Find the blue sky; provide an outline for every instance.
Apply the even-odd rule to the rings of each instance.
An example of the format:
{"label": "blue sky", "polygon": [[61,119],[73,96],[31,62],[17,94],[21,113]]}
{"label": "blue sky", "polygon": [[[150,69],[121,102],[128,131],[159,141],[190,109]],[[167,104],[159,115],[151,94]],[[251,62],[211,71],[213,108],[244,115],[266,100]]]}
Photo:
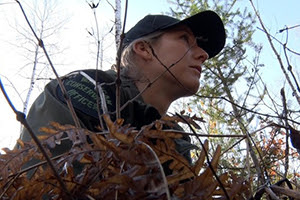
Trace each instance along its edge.
{"label": "blue sky", "polygon": [[[291,27],[300,24],[300,16],[299,11],[300,5],[300,1],[296,0],[278,1],[280,0],[263,0],[259,1],[257,0],[258,4],[258,8],[261,16],[267,28],[271,34],[284,43],[286,38],[286,33],[279,33],[279,30],[286,27]],[[257,29],[255,36],[255,41],[263,44],[264,50],[262,59],[267,60],[266,66],[268,74],[275,74],[272,72],[279,70],[279,66],[277,66],[277,61],[273,53],[269,47],[269,43],[266,42],[266,38],[265,34],[261,31]],[[300,52],[300,27],[289,30],[288,41],[287,46],[295,51]],[[290,57],[292,62],[295,66],[299,66],[300,56],[294,56]],[[283,53],[282,49],[278,48],[279,53]],[[265,76],[271,81],[272,76]],[[277,45],[279,43],[273,42]]]}
{"label": "blue sky", "polygon": [[[57,57],[56,63],[63,63],[62,67],[58,67],[59,74],[62,75],[70,71],[87,67],[93,67],[94,59],[90,52],[94,49],[91,44],[91,39],[88,39],[87,30],[94,26],[94,22],[92,13],[87,5],[85,0],[64,0],[58,2],[57,10],[60,14],[61,18],[66,18],[62,29],[58,36],[61,37],[60,43],[65,48],[64,57]],[[1,3],[14,2],[10,0],[0,0],[0,24],[1,28],[0,33],[0,74],[3,82],[10,84],[3,77],[8,77],[16,86],[20,90],[24,92],[24,82],[20,81],[26,74],[18,74],[19,70],[25,65],[24,55],[20,55],[20,51],[25,51],[15,47],[10,43],[16,43],[19,34],[9,25],[20,24],[24,24],[24,20],[17,5],[12,4],[6,5],[1,5]],[[300,0],[288,0],[284,1],[278,0],[253,0],[259,10],[263,20],[269,31],[283,42],[287,34],[279,34],[278,30],[287,26],[292,26],[300,24],[300,17],[299,12],[300,4]],[[277,61],[266,40],[264,33],[257,30],[254,36],[255,41],[263,44],[263,50],[261,60],[266,66],[262,69],[263,76],[269,86],[274,86],[274,94],[279,94],[280,88],[275,87],[282,85],[283,77]],[[169,11],[169,4],[167,0],[129,0],[128,17],[127,16],[126,30],[135,24],[137,20],[143,17],[147,14],[157,14]],[[15,140],[18,136],[20,126],[16,121],[13,113],[1,95],[0,96],[0,108],[1,112],[0,121],[0,147],[7,146],[13,146]],[[104,24],[108,24],[113,16],[111,8],[106,2],[102,0],[97,13],[100,23]],[[289,40],[288,47],[300,53],[300,27],[289,31]],[[12,87],[8,87],[10,96],[18,109],[22,109],[18,96]],[[295,68],[299,66],[300,60],[299,56],[291,56],[290,59]],[[238,3],[246,6],[252,11],[249,0],[243,0]],[[107,50],[107,53],[115,54],[113,50]],[[103,27],[103,30],[107,29],[108,25]],[[114,60],[108,60],[109,64]],[[34,93],[35,97],[39,92]],[[300,73],[298,69],[298,79]]]}

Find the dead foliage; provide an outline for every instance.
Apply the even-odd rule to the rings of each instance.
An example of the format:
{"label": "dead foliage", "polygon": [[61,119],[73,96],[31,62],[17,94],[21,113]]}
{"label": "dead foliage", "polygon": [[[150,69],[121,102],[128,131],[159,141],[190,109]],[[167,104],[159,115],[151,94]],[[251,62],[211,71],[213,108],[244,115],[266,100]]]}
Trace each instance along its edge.
{"label": "dead foliage", "polygon": [[[210,160],[211,166],[216,173],[222,185],[217,180],[212,170],[207,164],[207,158],[203,149],[200,154],[198,160],[192,165],[180,154],[176,150],[174,139],[182,137],[182,133],[162,130],[163,125],[169,123],[171,119],[165,119],[143,127],[138,131],[131,127],[122,125],[122,119],[112,123],[109,117],[104,116],[109,132],[92,132],[85,129],[78,129],[69,125],[62,125],[53,122],[50,127],[41,129],[45,134],[39,138],[50,156],[53,149],[66,144],[71,141],[72,148],[60,155],[52,157],[52,161],[65,185],[66,191],[59,187],[58,181],[49,168],[42,155],[34,143],[18,141],[20,148],[13,150],[3,149],[7,153],[0,156],[0,199],[12,199],[16,200],[33,199],[129,199],[180,199],[184,200],[191,199],[226,199],[225,190],[230,199],[246,199],[249,195],[248,185],[242,177],[238,177],[230,171],[223,173],[217,171],[218,162],[221,154],[221,147],[217,148]],[[166,167],[173,172],[167,175],[164,173]],[[204,148],[208,151],[208,141],[204,142]],[[27,163],[35,159],[35,164]]]}

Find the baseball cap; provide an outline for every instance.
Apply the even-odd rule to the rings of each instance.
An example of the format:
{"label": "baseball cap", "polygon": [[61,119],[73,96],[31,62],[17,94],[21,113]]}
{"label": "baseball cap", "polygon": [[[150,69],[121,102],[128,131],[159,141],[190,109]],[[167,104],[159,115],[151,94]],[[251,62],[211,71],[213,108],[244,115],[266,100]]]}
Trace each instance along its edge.
{"label": "baseball cap", "polygon": [[206,11],[200,12],[192,16],[182,20],[177,19],[169,16],[163,15],[148,15],[143,18],[133,27],[126,33],[123,42],[124,47],[128,45],[135,40],[142,37],[157,31],[161,31],[169,29],[175,26],[183,24],[188,26],[192,31],[196,38],[202,38],[197,40],[198,46],[205,50],[208,54],[210,59],[215,56],[224,48],[226,37],[224,26],[222,21],[218,15],[213,11],[208,10]]}

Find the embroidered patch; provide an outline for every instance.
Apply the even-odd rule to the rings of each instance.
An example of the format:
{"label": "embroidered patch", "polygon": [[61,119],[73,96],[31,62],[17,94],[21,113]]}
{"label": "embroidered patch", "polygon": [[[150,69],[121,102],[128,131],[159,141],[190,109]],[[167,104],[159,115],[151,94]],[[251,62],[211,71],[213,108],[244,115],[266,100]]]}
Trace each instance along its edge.
{"label": "embroidered patch", "polygon": [[[66,77],[63,81],[64,85],[68,95],[75,109],[80,111],[95,118],[98,118],[97,98],[97,94],[95,90],[95,85],[86,78],[77,72],[76,74]],[[115,111],[115,95],[111,87],[113,86],[107,87],[109,85],[103,84],[102,88],[105,95],[106,103],[109,111]],[[66,103],[65,99],[59,86],[57,88],[57,95],[59,100]],[[103,112],[101,108],[101,102],[100,105],[100,113],[102,114]],[[100,97],[99,100],[100,102]]]}

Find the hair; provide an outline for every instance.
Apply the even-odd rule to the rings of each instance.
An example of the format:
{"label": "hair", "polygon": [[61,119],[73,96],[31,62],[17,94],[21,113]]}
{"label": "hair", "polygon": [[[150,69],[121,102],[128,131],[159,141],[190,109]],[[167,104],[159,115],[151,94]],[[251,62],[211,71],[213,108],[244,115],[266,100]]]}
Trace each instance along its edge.
{"label": "hair", "polygon": [[155,32],[137,39],[133,41],[128,45],[124,47],[121,57],[121,64],[123,72],[127,75],[131,74],[132,77],[130,78],[139,78],[141,75],[136,65],[134,55],[135,57],[135,53],[133,48],[134,44],[140,41],[144,41],[150,44],[150,45],[156,42],[157,42],[160,37],[165,31],[157,31]]}

